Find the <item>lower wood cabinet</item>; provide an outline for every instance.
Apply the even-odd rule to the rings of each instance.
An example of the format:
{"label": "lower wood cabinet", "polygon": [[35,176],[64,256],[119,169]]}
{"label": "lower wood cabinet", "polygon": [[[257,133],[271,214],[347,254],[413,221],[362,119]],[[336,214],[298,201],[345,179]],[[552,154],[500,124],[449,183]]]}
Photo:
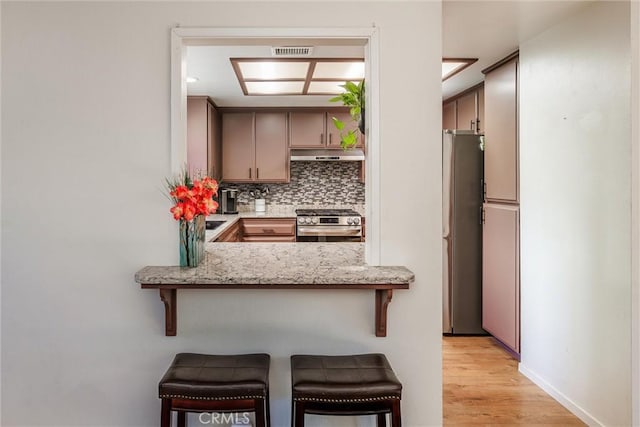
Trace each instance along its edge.
{"label": "lower wood cabinet", "polygon": [[241,242],[241,229],[240,224],[241,223],[237,222],[228,229],[221,234],[216,240],[216,242]]}
{"label": "lower wood cabinet", "polygon": [[492,335],[514,351],[520,354],[520,302],[519,259],[519,209],[517,205],[506,205],[487,203],[484,206],[483,245],[482,310],[482,327]]}
{"label": "lower wood cabinet", "polygon": [[242,241],[245,242],[296,242],[296,223],[294,218],[243,218],[240,222]]}

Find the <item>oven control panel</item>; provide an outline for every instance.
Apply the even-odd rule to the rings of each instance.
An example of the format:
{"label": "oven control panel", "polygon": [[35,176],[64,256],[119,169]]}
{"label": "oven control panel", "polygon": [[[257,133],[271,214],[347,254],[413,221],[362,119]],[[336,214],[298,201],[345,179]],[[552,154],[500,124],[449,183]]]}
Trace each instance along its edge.
{"label": "oven control panel", "polygon": [[298,225],[324,225],[328,226],[337,225],[360,225],[360,217],[336,217],[302,216],[298,216],[297,221]]}

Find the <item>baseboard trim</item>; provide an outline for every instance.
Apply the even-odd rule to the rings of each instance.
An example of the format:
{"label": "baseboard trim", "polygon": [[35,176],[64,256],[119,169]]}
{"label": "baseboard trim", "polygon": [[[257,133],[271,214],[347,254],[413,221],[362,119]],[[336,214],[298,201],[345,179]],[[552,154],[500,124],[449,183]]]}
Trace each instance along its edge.
{"label": "baseboard trim", "polygon": [[579,418],[585,423],[590,426],[599,426],[604,427],[604,424],[598,420],[578,405],[536,373],[526,367],[523,363],[519,363],[518,371],[521,373],[533,382],[567,409]]}

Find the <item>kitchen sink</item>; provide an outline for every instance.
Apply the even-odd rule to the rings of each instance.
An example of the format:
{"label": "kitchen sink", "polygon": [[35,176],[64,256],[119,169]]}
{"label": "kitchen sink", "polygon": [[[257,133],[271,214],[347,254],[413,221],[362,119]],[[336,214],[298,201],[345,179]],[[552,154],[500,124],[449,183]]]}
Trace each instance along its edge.
{"label": "kitchen sink", "polygon": [[226,220],[207,220],[206,223],[206,229],[209,230],[215,230],[226,222]]}

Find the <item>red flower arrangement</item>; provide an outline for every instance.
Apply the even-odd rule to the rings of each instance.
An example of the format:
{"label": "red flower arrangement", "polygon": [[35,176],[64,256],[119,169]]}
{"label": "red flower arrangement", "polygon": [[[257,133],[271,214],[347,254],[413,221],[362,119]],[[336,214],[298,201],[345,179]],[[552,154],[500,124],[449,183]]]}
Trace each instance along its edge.
{"label": "red flower arrangement", "polygon": [[171,179],[166,179],[166,185],[169,199],[175,204],[170,210],[175,220],[179,221],[179,238],[180,267],[197,267],[205,255],[205,216],[214,213],[218,207],[218,203],[212,199],[217,195],[218,185],[217,181],[205,175],[199,175],[197,179],[192,178],[186,166],[179,175]]}
{"label": "red flower arrangement", "polygon": [[218,209],[218,204],[212,197],[217,196],[218,184],[216,180],[206,176],[193,180],[186,168],[178,177],[171,181],[167,179],[167,184],[170,198],[176,204],[169,210],[173,215],[174,219],[179,220],[192,221],[197,215],[208,215],[213,213]]}

